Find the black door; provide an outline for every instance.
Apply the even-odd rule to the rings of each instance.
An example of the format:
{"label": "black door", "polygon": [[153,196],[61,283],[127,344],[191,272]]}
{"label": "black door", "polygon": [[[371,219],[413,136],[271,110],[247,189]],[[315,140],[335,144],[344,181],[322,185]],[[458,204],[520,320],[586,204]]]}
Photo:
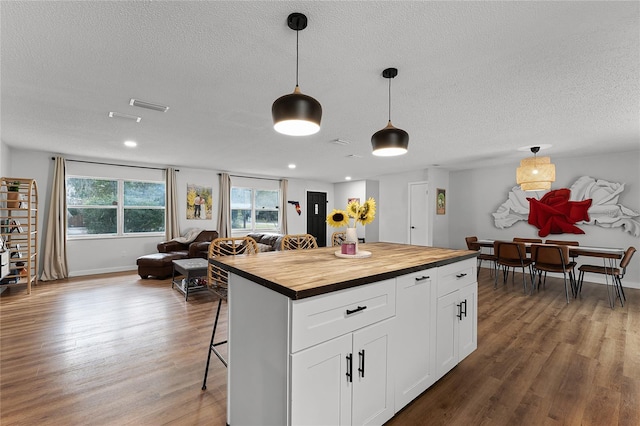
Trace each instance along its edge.
{"label": "black door", "polygon": [[307,192],[307,233],[313,235],[317,240],[318,247],[326,247],[326,217],[327,213],[326,209],[327,199],[327,194],[323,192]]}

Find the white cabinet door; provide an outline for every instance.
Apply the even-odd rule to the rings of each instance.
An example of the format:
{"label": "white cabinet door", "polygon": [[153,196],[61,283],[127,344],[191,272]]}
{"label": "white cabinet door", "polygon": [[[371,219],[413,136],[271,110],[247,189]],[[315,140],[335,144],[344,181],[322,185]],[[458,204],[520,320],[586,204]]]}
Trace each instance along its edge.
{"label": "white cabinet door", "polygon": [[477,284],[474,283],[461,289],[459,298],[464,308],[464,314],[462,319],[459,323],[460,332],[459,333],[459,362],[471,353],[477,348]]}
{"label": "white cabinet door", "polygon": [[348,334],[291,355],[291,425],[351,425],[351,394],[353,385],[346,373],[357,373],[347,357],[352,354],[352,334]]}
{"label": "white cabinet door", "polygon": [[437,317],[436,358],[437,378],[441,377],[454,367],[458,362],[459,357],[458,352],[459,347],[458,343],[459,321],[458,315],[459,307],[458,303],[459,292],[455,291],[446,295],[439,297],[437,301]]}
{"label": "white cabinet door", "polygon": [[367,327],[353,333],[353,386],[352,425],[381,425],[391,418],[394,414],[393,390],[391,369],[392,365],[389,361],[389,356],[392,346],[392,329],[394,322],[392,318]]}
{"label": "white cabinet door", "polygon": [[417,272],[397,278],[397,284],[395,330],[395,351],[392,363],[395,367],[395,406],[397,411],[413,400],[435,382],[435,337],[436,329],[435,288],[436,269]]}

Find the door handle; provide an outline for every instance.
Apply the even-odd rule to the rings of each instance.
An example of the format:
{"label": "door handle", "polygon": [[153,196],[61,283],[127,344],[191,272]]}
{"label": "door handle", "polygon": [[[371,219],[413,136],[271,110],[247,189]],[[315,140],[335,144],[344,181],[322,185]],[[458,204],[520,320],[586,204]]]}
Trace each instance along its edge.
{"label": "door handle", "polygon": [[460,304],[456,304],[456,305],[458,309],[458,314],[456,314],[456,315],[461,322],[462,318],[462,301]]}
{"label": "door handle", "polygon": [[347,369],[346,376],[348,380],[348,382],[352,383],[352,354],[348,354],[346,357],[347,364],[346,369]]}
{"label": "door handle", "polygon": [[[466,318],[467,316],[467,301],[466,299],[462,302],[461,303],[461,316],[463,313]],[[464,303],[464,310],[462,310],[462,306]]]}
{"label": "door handle", "polygon": [[365,351],[364,349],[360,351],[359,352],[359,360],[360,366],[358,369],[359,372],[362,378],[364,378],[365,368]]}
{"label": "door handle", "polygon": [[411,226],[411,229],[415,229],[415,226]]}
{"label": "door handle", "polygon": [[359,306],[355,309],[351,310],[347,309],[346,312],[347,315],[350,315],[354,313],[359,312],[366,309],[368,307],[366,306]]}

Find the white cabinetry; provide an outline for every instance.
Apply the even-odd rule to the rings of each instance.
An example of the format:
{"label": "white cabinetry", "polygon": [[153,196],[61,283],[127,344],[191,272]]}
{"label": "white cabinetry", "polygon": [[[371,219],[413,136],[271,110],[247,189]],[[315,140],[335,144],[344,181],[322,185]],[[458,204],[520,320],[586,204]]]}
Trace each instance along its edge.
{"label": "white cabinetry", "polygon": [[228,424],[293,425],[381,425],[430,386],[476,347],[477,338],[476,301],[477,292],[475,257],[465,260],[347,289],[295,300],[232,272],[229,279]]}
{"label": "white cabinetry", "polygon": [[396,412],[418,396],[435,382],[435,359],[436,311],[435,307],[436,293],[436,282],[437,269],[433,268],[418,272],[397,277],[397,285],[396,334],[395,339],[396,347],[394,363],[395,367],[395,398]]}
{"label": "white cabinetry", "polygon": [[463,359],[477,348],[477,284],[475,278],[475,262],[471,259],[438,268],[437,299],[436,362],[436,379],[440,378],[455,366]]}
{"label": "white cabinetry", "polygon": [[296,425],[300,424],[331,425],[349,425],[382,424],[393,416],[393,399],[389,358],[393,319],[388,319],[357,331],[304,350],[292,355],[291,368],[292,385],[291,390],[291,424]]}

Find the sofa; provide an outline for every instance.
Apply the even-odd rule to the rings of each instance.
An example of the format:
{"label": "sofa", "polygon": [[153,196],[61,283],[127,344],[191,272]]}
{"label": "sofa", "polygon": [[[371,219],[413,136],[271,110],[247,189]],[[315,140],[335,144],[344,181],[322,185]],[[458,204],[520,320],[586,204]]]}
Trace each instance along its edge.
{"label": "sofa", "polygon": [[198,234],[198,236],[191,243],[183,243],[173,240],[161,242],[157,246],[158,253],[171,253],[183,255],[183,258],[202,258],[207,259],[210,242],[218,237],[218,231],[210,231],[204,230]]}
{"label": "sofa", "polygon": [[256,241],[258,248],[260,252],[275,251],[281,250],[281,241],[285,234],[271,233],[249,233],[246,237],[250,237]]}
{"label": "sofa", "polygon": [[142,256],[137,259],[138,274],[141,278],[145,279],[151,276],[162,279],[172,276],[173,272],[173,260],[189,258],[208,258],[208,251],[210,243],[213,239],[218,238],[218,232],[205,230],[200,232],[194,240],[188,243],[183,243],[173,240],[161,242],[157,244],[158,253],[155,253]]}

